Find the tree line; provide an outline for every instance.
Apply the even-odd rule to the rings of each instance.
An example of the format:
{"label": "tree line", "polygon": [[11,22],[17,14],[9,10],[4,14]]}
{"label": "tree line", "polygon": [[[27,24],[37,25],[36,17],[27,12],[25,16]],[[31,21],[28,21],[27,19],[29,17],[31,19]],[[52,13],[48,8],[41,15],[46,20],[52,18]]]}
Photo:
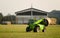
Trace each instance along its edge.
{"label": "tree line", "polygon": [[15,24],[16,22],[16,16],[14,15],[9,15],[3,16],[1,12],[0,15],[0,24],[6,24],[7,21],[11,22],[11,24]]}

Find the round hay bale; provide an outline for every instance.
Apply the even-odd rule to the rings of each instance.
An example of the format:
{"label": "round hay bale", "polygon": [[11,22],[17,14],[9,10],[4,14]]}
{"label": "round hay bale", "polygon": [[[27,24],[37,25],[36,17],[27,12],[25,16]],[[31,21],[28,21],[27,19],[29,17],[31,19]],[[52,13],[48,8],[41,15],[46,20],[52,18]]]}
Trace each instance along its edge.
{"label": "round hay bale", "polygon": [[48,20],[48,24],[51,24],[51,19],[49,18],[45,18]]}
{"label": "round hay bale", "polygon": [[57,22],[56,18],[47,18],[48,21],[50,25],[56,24],[56,20]]}
{"label": "round hay bale", "polygon": [[56,18],[51,18],[51,22],[52,26],[54,24],[56,24]]}
{"label": "round hay bale", "polygon": [[11,21],[10,23],[8,20],[7,25],[11,25]]}

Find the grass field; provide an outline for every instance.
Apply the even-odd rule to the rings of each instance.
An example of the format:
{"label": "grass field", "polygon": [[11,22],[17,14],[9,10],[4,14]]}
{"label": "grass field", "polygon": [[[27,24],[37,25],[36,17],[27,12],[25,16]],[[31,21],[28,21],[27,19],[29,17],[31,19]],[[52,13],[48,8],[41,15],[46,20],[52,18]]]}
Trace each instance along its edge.
{"label": "grass field", "polygon": [[27,25],[0,25],[0,38],[60,38],[60,25],[48,25],[50,26],[46,27],[46,31],[45,32],[41,32],[41,31],[38,33],[34,33],[33,31],[31,32],[26,32],[25,29]]}

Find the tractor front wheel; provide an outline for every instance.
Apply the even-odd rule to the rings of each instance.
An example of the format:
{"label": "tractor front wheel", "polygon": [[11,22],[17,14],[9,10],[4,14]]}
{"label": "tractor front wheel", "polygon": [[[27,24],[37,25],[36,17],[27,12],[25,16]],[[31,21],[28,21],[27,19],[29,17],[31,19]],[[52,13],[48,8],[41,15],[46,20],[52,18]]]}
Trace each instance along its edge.
{"label": "tractor front wheel", "polygon": [[40,32],[40,28],[37,26],[36,26],[33,31],[36,32]]}

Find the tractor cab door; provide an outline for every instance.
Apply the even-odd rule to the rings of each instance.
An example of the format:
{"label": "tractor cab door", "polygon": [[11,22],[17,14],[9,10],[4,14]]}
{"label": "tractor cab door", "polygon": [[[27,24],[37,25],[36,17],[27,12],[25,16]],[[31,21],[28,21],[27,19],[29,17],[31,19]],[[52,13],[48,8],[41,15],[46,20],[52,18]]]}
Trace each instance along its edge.
{"label": "tractor cab door", "polygon": [[34,27],[33,23],[37,20],[31,19],[30,18],[28,24],[31,29],[35,28]]}

